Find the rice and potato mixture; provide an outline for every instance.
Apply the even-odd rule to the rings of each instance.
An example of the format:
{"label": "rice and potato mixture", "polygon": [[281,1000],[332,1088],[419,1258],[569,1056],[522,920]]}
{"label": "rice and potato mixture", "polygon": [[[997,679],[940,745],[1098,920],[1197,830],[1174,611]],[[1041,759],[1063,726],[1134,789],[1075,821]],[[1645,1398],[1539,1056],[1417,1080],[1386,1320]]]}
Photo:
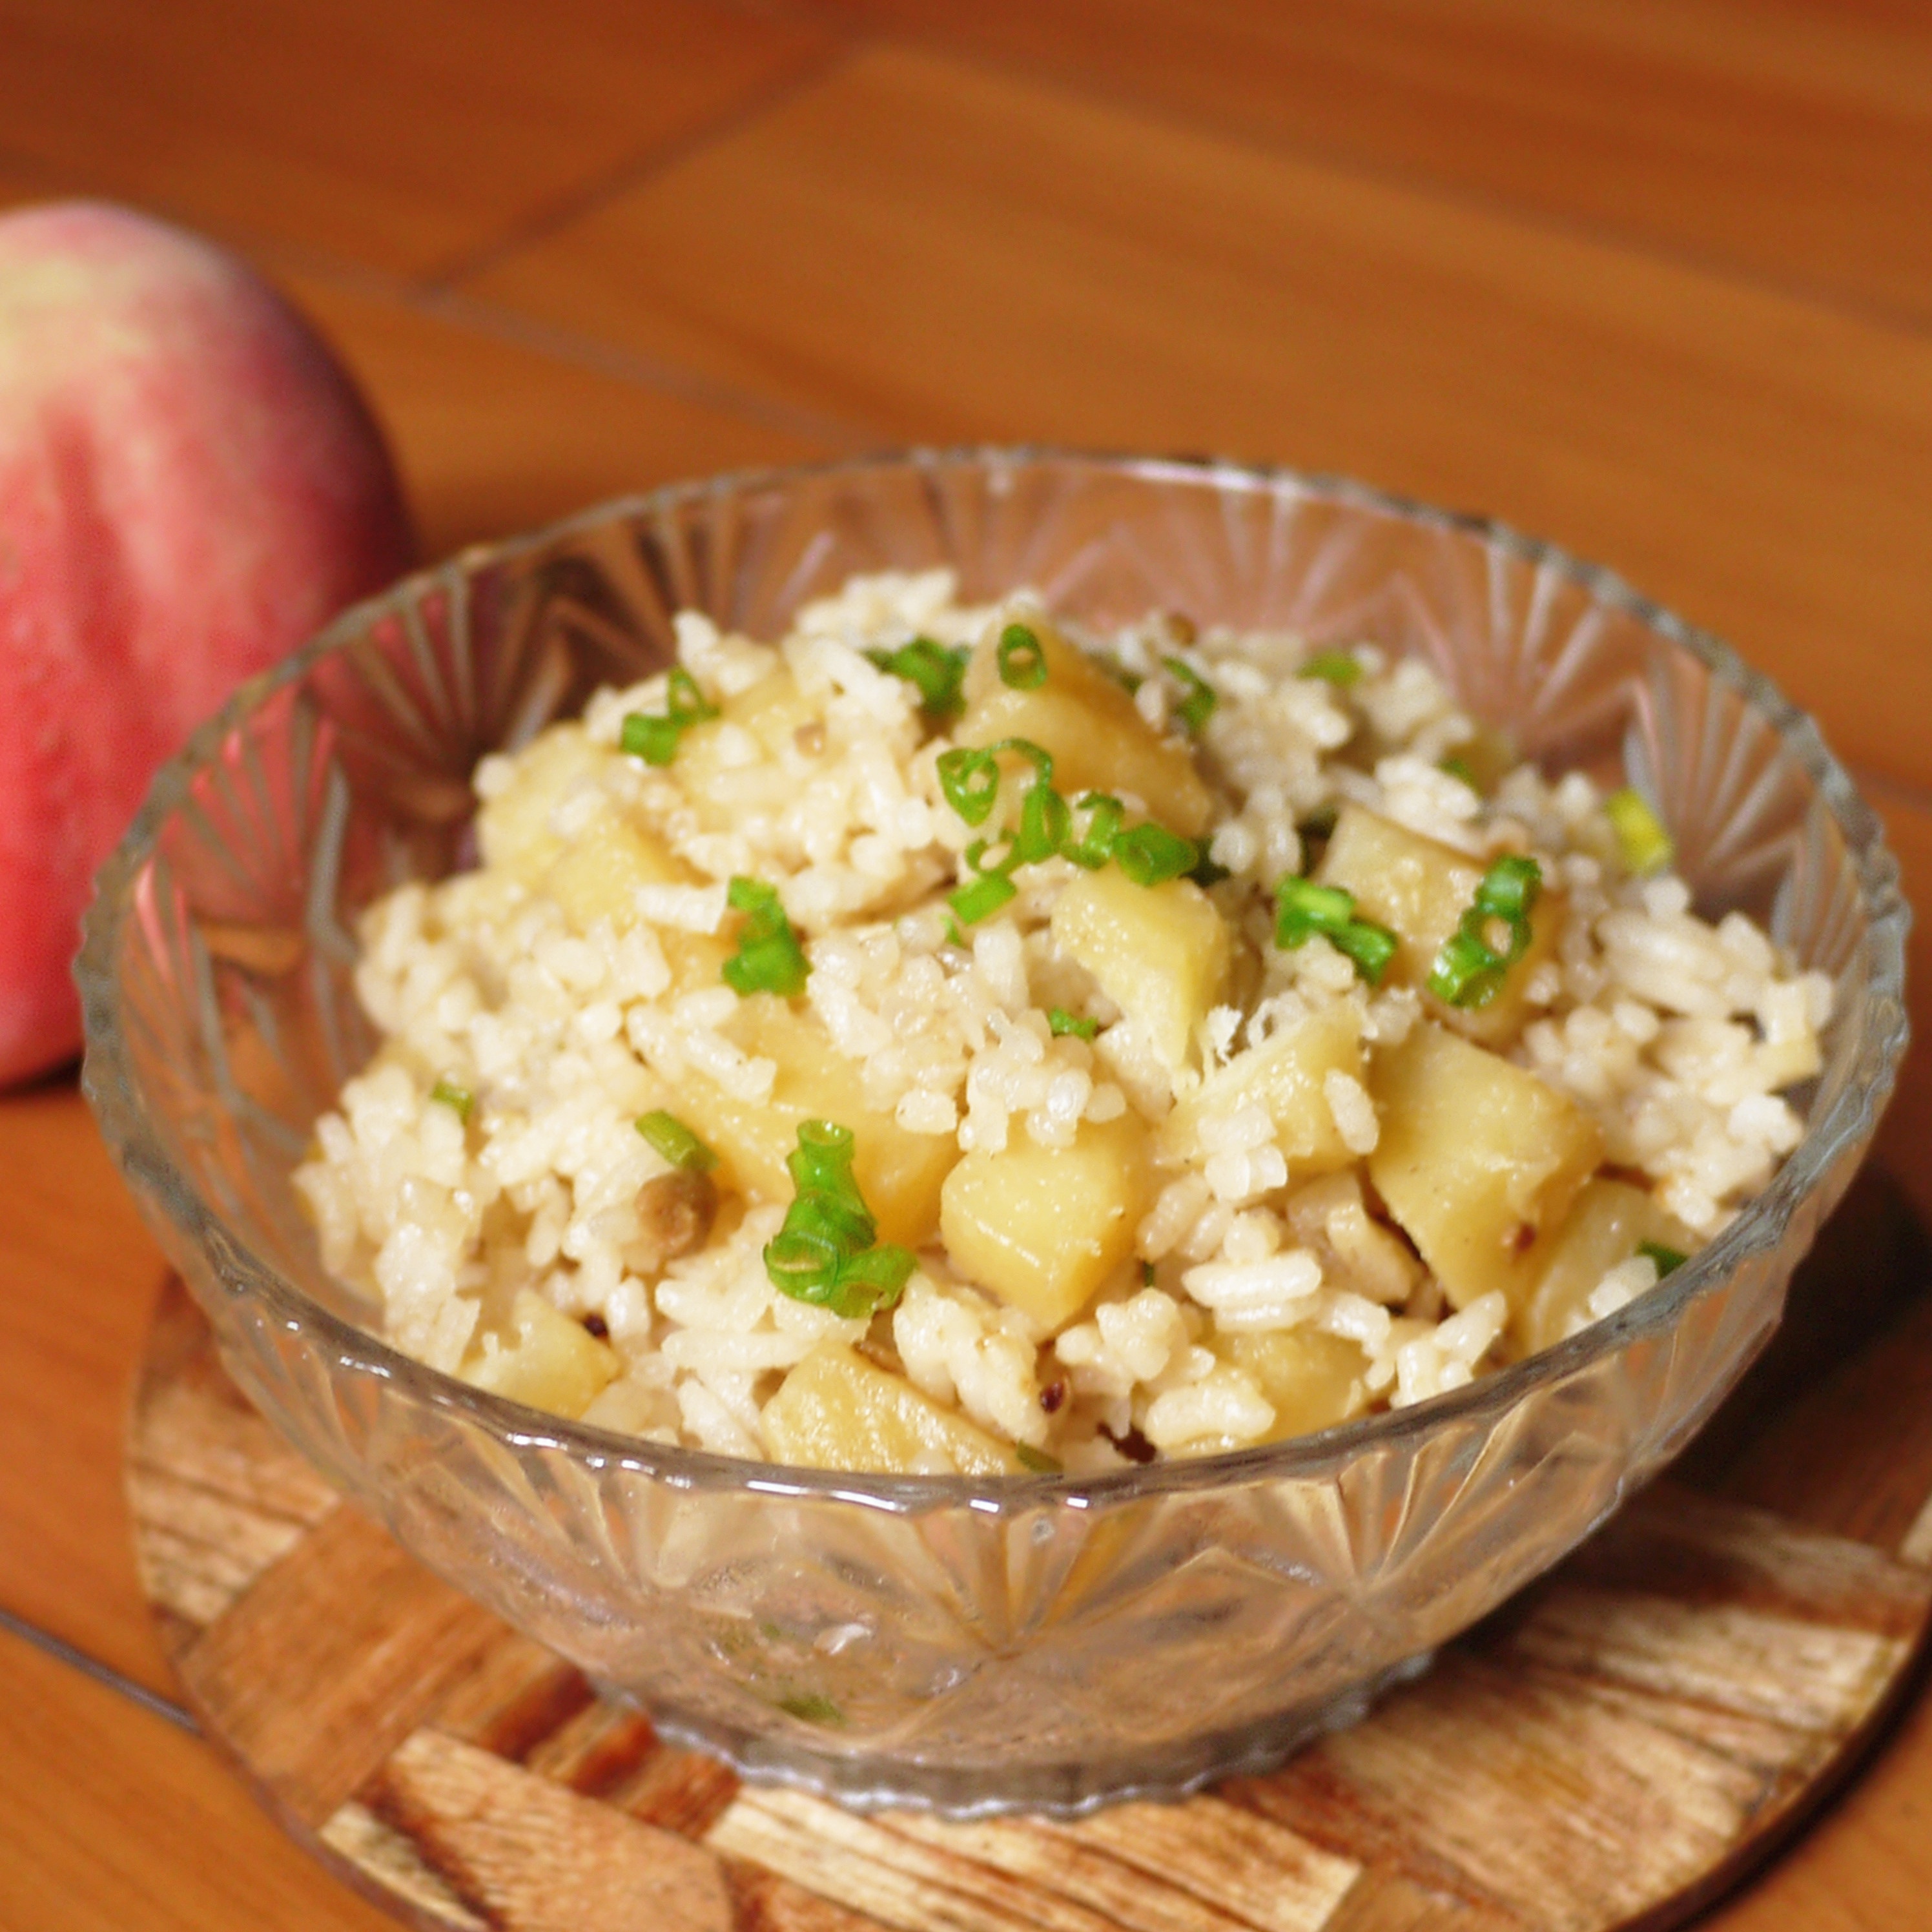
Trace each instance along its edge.
{"label": "rice and potato mixture", "polygon": [[962,608],[948,572],[855,578],[769,645],[680,616],[676,667],[477,767],[478,867],[393,892],[364,915],[356,989],[385,1044],[322,1119],[298,1180],[329,1269],[370,1294],[398,1346],[475,1384],[642,1438],[796,1464],[911,1472],[1089,1472],[1274,1441],[1444,1391],[1619,1309],[1725,1227],[1801,1136],[1784,1091],[1817,1072],[1831,983],[1793,970],[1748,918],[1699,919],[1648,804],[1516,763],[1421,662],[1195,626],[1174,614],[1090,636],[1018,593],[993,608]]}

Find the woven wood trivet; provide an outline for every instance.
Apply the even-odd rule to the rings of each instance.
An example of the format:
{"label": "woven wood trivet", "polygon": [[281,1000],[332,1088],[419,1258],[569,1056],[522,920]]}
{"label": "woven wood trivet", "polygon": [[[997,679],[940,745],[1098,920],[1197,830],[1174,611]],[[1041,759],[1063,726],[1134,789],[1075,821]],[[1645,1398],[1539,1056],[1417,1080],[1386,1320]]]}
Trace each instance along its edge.
{"label": "woven wood trivet", "polygon": [[858,1816],[796,1792],[744,1785],[723,1765],[663,1744],[637,1713],[598,1702],[580,1676],[437,1581],[314,1474],[247,1406],[220,1371],[203,1319],[176,1286],[158,1309],[130,1427],[127,1467],[142,1578],[190,1706],[287,1826],[350,1880],[417,1926],[538,1932],[1588,1932],[1677,1924],[1762,1858],[1845,1772],[1906,1686],[1932,1609],[1932,1304],[1918,1230],[1882,1180],[1836,1220],[1800,1282],[1781,1340],[1679,1468],[1558,1572],[1444,1653],[1430,1673],[1270,1775],[1235,1780],[1178,1805],[1124,1804],[1072,1824],[1027,1819],[952,1825],[909,1813]]}

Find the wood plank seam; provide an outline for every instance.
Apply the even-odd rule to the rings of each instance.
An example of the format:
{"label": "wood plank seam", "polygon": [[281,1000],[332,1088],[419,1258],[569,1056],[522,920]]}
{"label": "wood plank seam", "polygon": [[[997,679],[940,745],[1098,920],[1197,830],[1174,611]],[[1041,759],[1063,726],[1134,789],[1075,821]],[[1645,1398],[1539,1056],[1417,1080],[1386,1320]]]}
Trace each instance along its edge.
{"label": "wood plank seam", "polygon": [[710,120],[621,158],[596,178],[578,184],[479,245],[411,278],[410,286],[424,294],[448,290],[526,246],[542,241],[606,202],[712,146],[728,140],[794,97],[821,83],[851,58],[854,49],[850,40],[842,39],[728,106]]}
{"label": "wood plank seam", "polygon": [[[909,52],[1019,84],[1054,90],[1113,112],[1237,145],[1258,154],[1278,155],[1344,176],[1481,211],[1546,232],[1559,234],[1730,280],[1735,284],[1811,304],[1861,321],[1932,334],[1925,317],[1906,305],[1853,298],[1828,283],[1756,270],[1732,258],[1678,244],[1634,226],[1551,212],[1528,201],[1478,188],[1424,168],[1371,160],[1360,154],[1304,136],[1266,135],[1174,102],[1155,100],[1126,83],[1110,83],[1089,72],[1078,76],[1052,62],[998,56],[965,46],[938,31],[903,22],[866,30],[848,50],[848,56],[871,47]],[[788,0],[776,0],[776,10],[798,21],[824,22],[818,10]],[[754,15],[765,8],[738,0],[709,0],[731,13]]]}

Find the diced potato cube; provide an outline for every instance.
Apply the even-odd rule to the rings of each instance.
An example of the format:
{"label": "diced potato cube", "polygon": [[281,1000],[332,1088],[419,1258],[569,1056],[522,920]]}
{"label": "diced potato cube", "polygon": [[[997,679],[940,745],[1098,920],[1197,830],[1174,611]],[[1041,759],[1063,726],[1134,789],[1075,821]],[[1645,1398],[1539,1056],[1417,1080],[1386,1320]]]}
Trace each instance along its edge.
{"label": "diced potato cube", "polygon": [[778,1068],[770,1097],[758,1102],[740,1102],[706,1081],[706,1096],[692,1102],[689,1123],[719,1156],[726,1178],[736,1191],[759,1200],[788,1203],[795,1191],[785,1161],[795,1148],[800,1122],[820,1118],[850,1129],[854,1136],[854,1173],[862,1197],[878,1222],[880,1240],[916,1248],[930,1238],[938,1224],[941,1185],[960,1154],[952,1136],[913,1133],[898,1127],[891,1112],[875,1111],[866,1105],[862,1065],[838,1052],[812,1015],[796,1012],[775,995],[758,994],[742,1002],[729,1030],[748,1056],[772,1059]]}
{"label": "diced potato cube", "polygon": [[1365,1377],[1368,1361],[1358,1343],[1310,1328],[1216,1336],[1213,1346],[1216,1354],[1246,1374],[1275,1411],[1275,1421],[1264,1440],[1277,1441],[1333,1426],[1366,1412],[1370,1403]]}
{"label": "diced potato cube", "polygon": [[612,808],[602,812],[553,863],[543,877],[542,890],[558,903],[574,931],[583,934],[602,919],[620,933],[637,922],[636,890],[644,885],[691,883],[695,876],[658,840]]}
{"label": "diced potato cube", "polygon": [[506,790],[480,805],[476,824],[479,849],[485,865],[512,870],[532,886],[538,884],[563,850],[562,842],[550,830],[550,816],[568,789],[579,778],[594,776],[611,754],[592,742],[582,724],[573,722],[550,727],[518,753],[514,775]]}
{"label": "diced potato cube", "polygon": [[1494,1288],[1520,1298],[1526,1250],[1540,1230],[1556,1226],[1603,1156],[1600,1132],[1568,1097],[1532,1074],[1435,1025],[1424,1022],[1372,1064],[1370,1085],[1381,1118],[1380,1141],[1367,1161],[1370,1178],[1395,1220],[1407,1232],[1457,1309]]}
{"label": "diced potato cube", "polygon": [[1058,896],[1051,917],[1052,936],[1067,954],[1091,972],[1109,998],[1145,1030],[1164,1063],[1177,1071],[1192,1060],[1194,1031],[1214,1002],[1227,974],[1232,946],[1227,926],[1205,893],[1189,880],[1172,880],[1153,887],[1141,886],[1111,866],[1076,878]]}
{"label": "diced potato cube", "polygon": [[[1358,914],[1394,931],[1402,941],[1390,976],[1398,983],[1424,986],[1443,944],[1456,932],[1484,876],[1484,866],[1452,848],[1352,802],[1342,808],[1317,874],[1322,882],[1344,887],[1354,896]],[[1442,1022],[1470,1038],[1490,1045],[1514,1037],[1530,1016],[1525,991],[1538,964],[1555,956],[1562,926],[1565,904],[1562,894],[1546,884],[1530,916],[1531,944],[1487,1006],[1457,1009],[1425,994],[1428,1009]]]}
{"label": "diced potato cube", "polygon": [[521,1288],[515,1294],[507,1328],[501,1333],[486,1330],[458,1375],[471,1384],[566,1418],[579,1418],[622,1367],[616,1352],[530,1288]]}
{"label": "diced potato cube", "polygon": [[1024,737],[1041,746],[1054,757],[1055,787],[1071,801],[1088,790],[1132,794],[1143,801],[1151,816],[1185,836],[1196,837],[1205,830],[1213,810],[1212,797],[1186,745],[1163,738],[1147,725],[1126,691],[1049,623],[1030,618],[1027,622],[1041,640],[1048,676],[1034,689],[1010,688],[1000,681],[997,666],[997,638],[981,644],[968,666],[964,687],[969,707],[955,735],[961,744],[984,745],[1009,737]]}
{"label": "diced potato cube", "polygon": [[762,808],[788,803],[797,784],[786,755],[801,749],[800,734],[821,727],[822,702],[802,692],[789,670],[782,669],[722,702],[720,718],[692,726],[682,734],[670,770],[709,830],[727,829],[739,820],[745,809],[748,767],[763,765],[755,789],[755,803]]}
{"label": "diced potato cube", "polygon": [[1083,1122],[1070,1148],[1042,1148],[1015,1121],[1004,1150],[971,1151],[949,1174],[941,1193],[940,1232],[952,1262],[967,1277],[1021,1311],[1046,1332],[1056,1332],[1077,1316],[1100,1286],[1132,1253],[1145,1151],[1145,1131],[1132,1114],[1106,1124]]}
{"label": "diced potato cube", "polygon": [[1257,1103],[1265,1108],[1274,1124],[1276,1142],[1295,1181],[1346,1167],[1356,1157],[1342,1141],[1328,1104],[1324,1084],[1328,1073],[1338,1071],[1360,1080],[1364,1075],[1360,1016],[1353,1004],[1340,1001],[1280,1029],[1261,1044],[1238,1054],[1178,1100],[1162,1130],[1163,1151],[1174,1160],[1195,1160],[1202,1154],[1199,1131],[1202,1122]]}
{"label": "diced potato cube", "polygon": [[766,1446],[775,1460],[797,1466],[900,1474],[1013,1474],[1019,1467],[1015,1452],[967,1419],[942,1408],[904,1378],[866,1359],[844,1343],[821,1342],[790,1370],[761,1414]]}
{"label": "diced potato cube", "polygon": [[1525,1352],[1539,1350],[1564,1338],[1575,1316],[1587,1316],[1587,1303],[1606,1273],[1634,1257],[1641,1244],[1652,1243],[1688,1256],[1702,1244],[1697,1237],[1664,1210],[1649,1194],[1622,1182],[1597,1178],[1584,1187],[1562,1223],[1544,1234],[1526,1258],[1522,1294],[1515,1305],[1512,1326],[1515,1336]]}

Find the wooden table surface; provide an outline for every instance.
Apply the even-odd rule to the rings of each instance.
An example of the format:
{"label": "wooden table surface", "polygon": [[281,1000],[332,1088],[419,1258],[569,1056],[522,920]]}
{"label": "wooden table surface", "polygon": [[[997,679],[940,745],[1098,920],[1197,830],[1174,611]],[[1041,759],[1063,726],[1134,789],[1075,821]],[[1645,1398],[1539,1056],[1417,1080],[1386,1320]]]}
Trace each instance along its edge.
{"label": "wooden table surface", "polygon": [[[229,239],[277,277],[332,336],[390,427],[431,555],[669,478],[918,440],[1033,440],[1215,452],[1353,473],[1400,492],[1493,513],[1602,561],[1737,644],[1814,712],[1886,815],[1914,897],[1932,902],[1932,13],[1908,0],[0,0],[0,202],[86,192],[130,200]],[[67,1076],[0,1102],[0,1928],[374,1927],[388,1922],[295,1850],[181,1718],[135,1582],[118,1465],[124,1406],[162,1268]],[[1708,1922],[1733,1932],[1828,1932],[1932,1924],[1932,1709],[1918,1702],[1832,1810]],[[1882,1154],[1922,1209],[1932,1212],[1932,1079],[1919,1062],[1892,1109]],[[1914,943],[1915,1012],[1932,1034],[1925,940]]]}

